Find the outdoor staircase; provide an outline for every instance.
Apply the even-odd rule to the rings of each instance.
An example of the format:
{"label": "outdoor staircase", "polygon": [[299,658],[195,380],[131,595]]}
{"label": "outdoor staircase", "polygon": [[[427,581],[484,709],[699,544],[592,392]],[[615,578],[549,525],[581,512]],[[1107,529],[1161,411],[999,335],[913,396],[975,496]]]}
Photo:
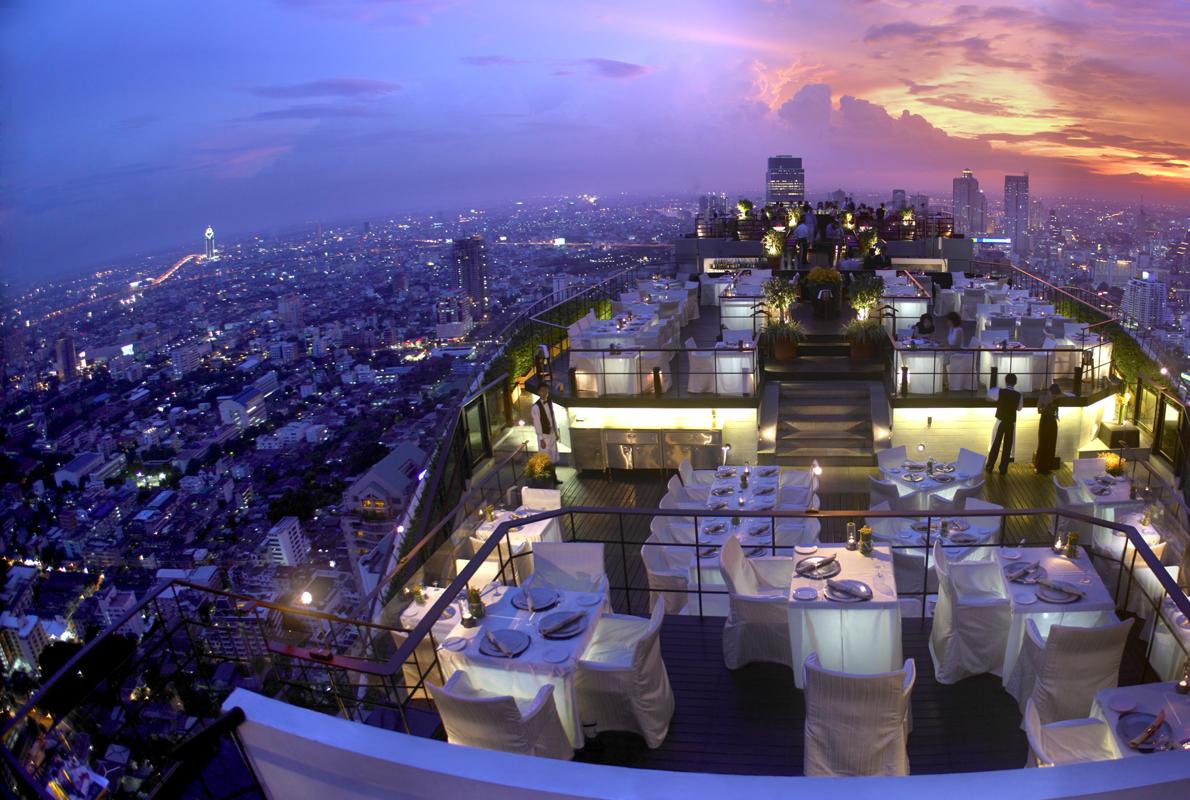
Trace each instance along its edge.
{"label": "outdoor staircase", "polygon": [[875,463],[873,436],[871,391],[867,385],[853,382],[835,384],[817,381],[782,381],[778,387],[778,402],[773,459],[775,463],[791,466],[806,466],[816,459],[821,465],[848,466],[867,466]]}

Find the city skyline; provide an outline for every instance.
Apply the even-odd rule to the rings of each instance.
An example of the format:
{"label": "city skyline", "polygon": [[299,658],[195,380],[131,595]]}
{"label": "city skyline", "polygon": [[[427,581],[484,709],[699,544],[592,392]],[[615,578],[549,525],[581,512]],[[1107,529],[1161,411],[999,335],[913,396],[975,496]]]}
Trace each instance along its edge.
{"label": "city skyline", "polygon": [[[1186,60],[1175,39],[1190,21],[1190,10],[1154,1],[1115,15],[1109,6],[1058,5],[1044,14],[1029,4],[944,8],[940,4],[852,3],[806,10],[772,3],[727,9],[709,4],[556,8],[542,4],[505,20],[495,9],[467,3],[279,2],[249,6],[209,3],[201,15],[147,4],[129,5],[118,15],[80,5],[68,18],[41,4],[17,3],[6,10],[1,110],[8,133],[0,150],[4,173],[0,245],[9,274],[63,275],[111,258],[180,243],[207,225],[231,233],[324,218],[566,193],[652,190],[695,194],[759,185],[756,164],[772,153],[797,152],[810,167],[810,193],[903,186],[941,195],[956,171],[969,166],[988,181],[1029,170],[1037,194],[1179,202],[1187,196],[1190,128],[1173,64]],[[1137,46],[1123,53],[1105,40],[1108,32]],[[194,60],[188,53],[200,41],[213,56]],[[99,57],[114,45],[126,55],[118,61]],[[72,78],[87,63],[87,91]],[[1152,63],[1149,51],[1173,61]],[[316,54],[299,48],[318,40]]]}

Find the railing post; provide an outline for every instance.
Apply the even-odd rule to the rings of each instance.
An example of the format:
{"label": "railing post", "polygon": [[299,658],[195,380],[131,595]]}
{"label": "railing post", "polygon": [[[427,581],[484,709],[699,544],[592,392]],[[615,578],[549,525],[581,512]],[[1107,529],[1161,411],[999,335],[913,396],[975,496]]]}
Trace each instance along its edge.
{"label": "railing post", "polygon": [[990,367],[989,388],[998,388],[998,366],[993,363]]}
{"label": "railing post", "polygon": [[900,395],[907,396],[909,392],[908,384],[909,380],[909,369],[907,365],[902,365],[901,370]]}
{"label": "railing post", "polygon": [[654,366],[652,370],[654,396],[659,397],[663,394],[662,377],[662,369],[658,366]]}
{"label": "railing post", "polygon": [[1081,396],[1082,384],[1083,369],[1081,364],[1074,366],[1073,387],[1072,391],[1075,396]]}

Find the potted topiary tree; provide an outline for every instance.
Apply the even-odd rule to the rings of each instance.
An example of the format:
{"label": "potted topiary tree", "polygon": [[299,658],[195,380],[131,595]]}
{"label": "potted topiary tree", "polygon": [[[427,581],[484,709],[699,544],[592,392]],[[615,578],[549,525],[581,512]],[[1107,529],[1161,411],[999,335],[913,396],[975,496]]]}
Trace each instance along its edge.
{"label": "potted topiary tree", "polygon": [[852,359],[859,360],[868,359],[874,356],[877,348],[885,336],[881,321],[877,318],[851,320],[844,325],[843,333],[850,345],[850,355]]}
{"label": "potted topiary tree", "polygon": [[849,288],[849,299],[851,307],[856,313],[856,320],[866,320],[877,305],[884,290],[884,279],[872,273],[855,273]]}
{"label": "potted topiary tree", "polygon": [[532,488],[555,488],[557,482],[554,464],[546,453],[539,452],[529,457],[525,465],[524,472],[527,485]]}
{"label": "potted topiary tree", "polygon": [[779,231],[775,229],[771,229],[765,233],[762,242],[764,250],[770,268],[775,270],[780,268],[781,263],[785,248],[788,235],[786,231]]}
{"label": "potted topiary tree", "polygon": [[796,287],[789,281],[778,276],[770,277],[764,284],[762,288],[769,318],[772,322],[775,316],[775,322],[785,323],[789,317],[789,311],[791,306],[796,299]]}

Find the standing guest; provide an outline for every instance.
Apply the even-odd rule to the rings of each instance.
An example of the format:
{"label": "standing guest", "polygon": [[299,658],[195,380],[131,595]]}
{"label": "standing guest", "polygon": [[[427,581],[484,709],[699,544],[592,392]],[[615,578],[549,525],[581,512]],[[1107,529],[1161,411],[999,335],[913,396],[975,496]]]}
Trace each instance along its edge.
{"label": "standing guest", "polygon": [[876,226],[878,231],[882,229],[886,213],[885,205],[882,202],[878,208],[877,208],[875,213],[876,221]]}
{"label": "standing guest", "polygon": [[1023,406],[1023,397],[1015,388],[1018,381],[1015,373],[1008,373],[1005,378],[1005,387],[999,390],[996,405],[995,417],[997,421],[991,447],[985,468],[986,473],[991,473],[995,467],[997,460],[1000,460],[1000,475],[1007,475],[1009,462],[1012,458],[1017,413]]}
{"label": "standing guest", "polygon": [[945,319],[948,325],[946,340],[946,347],[956,349],[962,348],[962,320],[960,316],[957,312],[951,311],[945,315]]}
{"label": "standing guest", "polygon": [[797,253],[798,265],[801,266],[806,263],[807,253],[810,235],[809,228],[804,218],[796,227],[794,233],[796,253]]}
{"label": "standing guest", "polygon": [[911,328],[911,336],[914,338],[931,338],[935,333],[935,327],[932,315],[928,313],[923,313],[916,324]]}
{"label": "standing guest", "polygon": [[538,390],[539,396],[537,401],[533,403],[531,410],[533,424],[537,436],[539,452],[546,453],[552,462],[557,463],[558,459],[558,432],[552,404],[549,399],[550,395],[550,388],[548,383],[542,383]]}
{"label": "standing guest", "polygon": [[1037,473],[1044,475],[1056,469],[1056,442],[1058,430],[1058,402],[1062,395],[1061,387],[1055,382],[1042,393],[1038,402],[1038,411],[1040,415],[1037,450],[1034,456],[1034,466]]}

